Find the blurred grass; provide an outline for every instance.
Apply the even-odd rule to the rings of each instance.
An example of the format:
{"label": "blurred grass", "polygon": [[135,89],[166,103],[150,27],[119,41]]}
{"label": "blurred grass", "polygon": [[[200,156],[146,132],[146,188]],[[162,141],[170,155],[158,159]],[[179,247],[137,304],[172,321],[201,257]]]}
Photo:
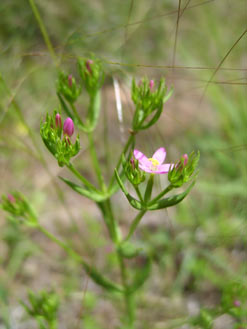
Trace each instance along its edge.
{"label": "blurred grass", "polygon": [[[162,211],[158,219],[146,218],[136,238],[156,250],[155,260],[161,267],[160,271],[155,267],[153,271],[154,279],[149,282],[139,301],[141,310],[140,325],[146,322],[146,328],[152,327],[155,322],[165,323],[169,316],[169,312],[162,315],[162,309],[168,306],[162,298],[169,298],[175,310],[174,317],[188,315],[185,310],[187,299],[195,294],[200,305],[217,303],[224,285],[231,280],[246,280],[245,246],[246,242],[245,234],[247,213],[246,200],[247,101],[246,96],[247,73],[246,58],[246,34],[230,53],[211,81],[210,80],[222,59],[246,28],[246,4],[244,0],[232,1],[222,0],[208,1],[181,1],[182,12],[177,29],[175,67],[173,61],[178,1],[113,1],[54,1],[35,1],[60,63],[60,68],[75,72],[75,56],[84,56],[93,51],[104,60],[108,71],[119,79],[124,109],[124,127],[126,132],[132,107],[125,91],[130,84],[130,76],[166,77],[168,84],[174,86],[175,91],[164,112],[159,125],[148,134],[143,133],[138,139],[138,146],[150,153],[156,148],[164,144],[168,151],[169,160],[176,158],[181,154],[196,149],[201,150],[200,174],[197,186],[190,198],[166,216]],[[101,259],[104,255],[99,250],[104,245],[108,248],[105,238],[98,239],[103,233],[99,222],[92,217],[99,215],[90,202],[84,202],[84,208],[80,210],[74,199],[63,186],[59,185],[67,201],[66,209],[72,212],[85,242],[74,239],[74,230],[68,233],[70,215],[66,215],[57,201],[63,194],[56,195],[49,185],[58,172],[55,162],[44,150],[39,137],[39,121],[46,111],[51,111],[58,103],[55,90],[57,71],[47,49],[28,1],[9,0],[0,3],[0,52],[1,56],[0,71],[5,82],[11,91],[10,95],[0,84],[0,102],[1,192],[5,193],[14,188],[23,190],[30,195],[42,214],[45,222],[55,220],[66,238],[99,265],[103,266]],[[110,166],[114,166],[115,155],[121,146],[112,83],[109,77],[104,90],[106,105],[104,109],[104,123],[97,134],[99,149],[101,145],[100,134],[103,130],[108,132],[106,147],[112,150]],[[94,312],[101,301],[92,295],[92,301],[85,299],[86,308],[83,323],[85,328],[103,328],[108,321],[104,316],[104,306],[94,320],[86,312]],[[72,276],[60,268],[59,280],[64,282],[61,294],[80,288],[80,275],[74,268],[74,264],[70,264],[76,275]],[[16,298],[24,297],[23,289],[10,289],[1,294],[1,300],[6,300],[6,294],[14,298],[4,316],[6,327]],[[84,143],[82,157],[76,162],[89,176],[90,166]],[[15,271],[22,273],[26,258],[18,255],[10,259],[15,265]],[[43,153],[51,175],[45,173],[41,158]],[[106,272],[115,260],[110,251]],[[4,270],[5,276],[12,278],[12,271],[5,265]],[[156,305],[156,311],[151,316],[144,311]],[[30,131],[33,132],[37,147],[31,145]],[[3,240],[2,244],[14,253],[14,249]],[[32,285],[39,285],[40,278],[38,274]],[[24,120],[16,112],[16,102],[21,112]],[[116,207],[125,211],[125,206],[119,205],[116,197]],[[212,302],[207,292],[216,293]],[[21,287],[27,283],[20,279],[17,283]],[[182,301],[175,307],[177,294]],[[0,263],[5,263],[7,257],[5,252]],[[125,218],[120,215],[123,229],[125,225]],[[52,267],[44,273],[52,273],[56,281]],[[103,148],[101,148],[101,159],[104,164]],[[61,262],[54,252],[53,258]],[[95,244],[90,247],[91,240]]]}

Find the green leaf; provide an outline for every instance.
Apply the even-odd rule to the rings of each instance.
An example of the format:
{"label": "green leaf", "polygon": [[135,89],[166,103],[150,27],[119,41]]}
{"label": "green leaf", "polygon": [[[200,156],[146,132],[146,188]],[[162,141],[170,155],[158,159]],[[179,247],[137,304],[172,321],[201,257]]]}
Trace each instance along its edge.
{"label": "green leaf", "polygon": [[121,189],[125,195],[132,207],[133,207],[138,210],[140,210],[144,209],[142,204],[136,199],[129,194],[124,185],[116,169],[115,170],[115,175],[118,183]]}
{"label": "green leaf", "polygon": [[84,188],[74,183],[69,180],[59,176],[59,178],[72,188],[73,190],[82,195],[96,202],[101,202],[107,199],[108,198],[108,194],[105,194],[91,190],[88,188]]}
{"label": "green leaf", "polygon": [[170,207],[177,204],[183,200],[188,194],[193,187],[195,183],[195,182],[196,181],[192,182],[188,188],[182,193],[160,200],[154,204],[150,205],[147,206],[147,209],[150,210],[154,210],[166,208]]}
{"label": "green leaf", "polygon": [[146,259],[146,262],[144,266],[136,272],[133,282],[129,290],[130,293],[134,293],[137,290],[141,288],[149,277],[150,276],[151,268],[151,259],[149,255]]}
{"label": "green leaf", "polygon": [[84,263],[83,265],[85,270],[92,280],[102,287],[108,291],[113,292],[123,292],[123,288],[119,285],[114,283],[106,278],[102,275],[93,267],[88,265],[89,264]]}

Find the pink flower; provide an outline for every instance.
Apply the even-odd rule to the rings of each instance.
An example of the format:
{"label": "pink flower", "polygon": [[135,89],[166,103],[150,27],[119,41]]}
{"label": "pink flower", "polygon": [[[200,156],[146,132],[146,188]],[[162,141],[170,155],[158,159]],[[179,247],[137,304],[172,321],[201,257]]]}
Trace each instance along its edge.
{"label": "pink flower", "polygon": [[135,158],[138,160],[140,169],[146,172],[151,173],[161,174],[168,173],[170,169],[174,168],[174,164],[163,164],[164,161],[166,157],[166,152],[165,148],[158,148],[160,149],[156,150],[152,157],[153,158],[147,158],[143,153],[136,149],[135,149],[133,153]]}
{"label": "pink flower", "polygon": [[234,303],[233,303],[235,307],[240,307],[241,306],[241,302],[239,300],[235,300]]}
{"label": "pink flower", "polygon": [[74,124],[72,119],[68,117],[65,121],[63,127],[63,131],[64,135],[68,135],[70,137],[73,135],[74,131]]}

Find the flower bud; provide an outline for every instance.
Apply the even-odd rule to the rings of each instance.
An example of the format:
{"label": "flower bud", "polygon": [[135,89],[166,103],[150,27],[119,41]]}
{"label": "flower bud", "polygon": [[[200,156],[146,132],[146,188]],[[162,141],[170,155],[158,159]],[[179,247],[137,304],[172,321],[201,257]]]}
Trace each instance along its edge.
{"label": "flower bud", "polygon": [[68,75],[68,85],[71,89],[73,82],[73,77],[70,73],[70,75]]}
{"label": "flower bud", "polygon": [[93,60],[90,59],[86,61],[86,67],[90,74],[92,74],[92,70],[91,65],[93,64]]}
{"label": "flower bud", "polygon": [[63,131],[64,135],[68,135],[70,137],[73,135],[74,131],[74,124],[72,119],[68,117],[65,121],[63,127]]}
{"label": "flower bud", "polygon": [[58,128],[62,128],[62,122],[61,117],[59,113],[57,113],[55,117],[55,121],[57,129]]}
{"label": "flower bud", "polygon": [[14,203],[16,201],[15,198],[12,194],[8,194],[7,199],[8,197],[9,202]]}
{"label": "flower bud", "polygon": [[187,154],[183,154],[182,156],[183,164],[185,167],[187,165],[188,161],[188,155]]}
{"label": "flower bud", "polygon": [[239,300],[235,300],[234,303],[233,303],[235,307],[240,307],[241,306],[241,302]]}
{"label": "flower bud", "polygon": [[154,80],[150,80],[149,85],[151,92],[154,85]]}

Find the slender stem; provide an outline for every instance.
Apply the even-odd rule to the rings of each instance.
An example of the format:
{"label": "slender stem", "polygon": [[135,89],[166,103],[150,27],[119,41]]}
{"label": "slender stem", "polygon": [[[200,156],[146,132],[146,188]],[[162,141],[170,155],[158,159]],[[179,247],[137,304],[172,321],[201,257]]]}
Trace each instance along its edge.
{"label": "slender stem", "polygon": [[90,132],[86,135],[88,136],[89,144],[89,148],[93,165],[97,175],[99,184],[103,192],[106,190],[104,181],[101,170],[100,165],[98,160],[97,155],[95,148],[93,137],[92,133]]}
{"label": "slender stem", "polygon": [[98,192],[98,191],[93,184],[92,184],[84,177],[77,171],[71,163],[70,162],[67,166],[67,167],[81,182],[89,188],[93,190]]}
{"label": "slender stem", "polygon": [[51,56],[56,64],[57,62],[57,58],[51,42],[48,34],[44,24],[38,10],[34,0],[29,0],[30,5],[32,9],[34,15],[37,21],[41,32],[44,39],[46,45],[49,51]]}
{"label": "slender stem", "polygon": [[142,203],[144,202],[143,199],[142,195],[138,186],[137,185],[133,185],[137,194],[139,198]]}
{"label": "slender stem", "polygon": [[[135,136],[134,135],[130,135],[122,152],[117,163],[116,167],[117,171],[121,163],[122,156],[128,149],[131,144],[134,140]],[[115,179],[115,175],[113,174],[112,178],[111,178],[109,186],[109,190],[110,190],[113,184]]]}
{"label": "slender stem", "polygon": [[152,200],[148,203],[149,206],[154,204],[156,202],[163,196],[173,189],[174,187],[170,184],[167,188],[160,193]]}
{"label": "slender stem", "polygon": [[39,225],[36,227],[45,235],[51,240],[61,247],[62,248],[72,257],[77,261],[83,264],[84,266],[84,262],[80,255],[77,253],[65,243],[64,242],[60,240],[51,233],[44,228],[43,226]]}
{"label": "slender stem", "polygon": [[138,225],[140,221],[144,215],[147,211],[146,209],[142,210],[137,214],[137,215],[133,221],[130,227],[130,228],[129,232],[127,236],[124,240],[125,241],[129,240],[131,236],[132,236],[136,229],[136,228]]}
{"label": "slender stem", "polygon": [[76,118],[81,125],[84,126],[84,125],[80,117],[74,104],[72,103],[70,103],[70,105]]}

